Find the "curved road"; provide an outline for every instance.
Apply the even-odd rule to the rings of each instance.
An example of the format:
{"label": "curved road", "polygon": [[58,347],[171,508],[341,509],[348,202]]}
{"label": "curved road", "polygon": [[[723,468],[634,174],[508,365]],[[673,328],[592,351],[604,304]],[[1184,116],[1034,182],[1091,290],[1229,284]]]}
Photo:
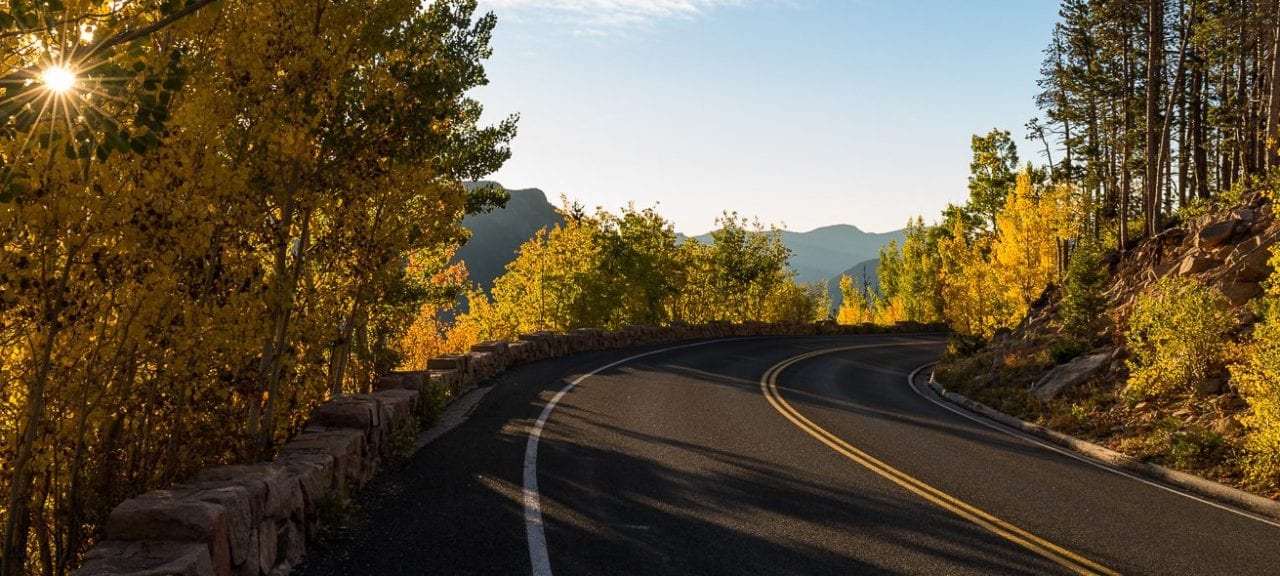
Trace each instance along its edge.
{"label": "curved road", "polygon": [[[1280,570],[1280,526],[1123,476],[957,414],[913,390],[907,374],[941,354],[942,338],[914,336],[734,339],[686,347],[596,352],[522,366],[500,377],[466,423],[425,447],[399,469],[384,471],[361,495],[351,524],[312,554],[301,574],[551,574],[562,575],[745,574],[1273,574]],[[530,433],[546,414],[536,445],[536,468],[526,469]],[[545,406],[568,387],[549,413]],[[646,351],[651,354],[602,368]]]}

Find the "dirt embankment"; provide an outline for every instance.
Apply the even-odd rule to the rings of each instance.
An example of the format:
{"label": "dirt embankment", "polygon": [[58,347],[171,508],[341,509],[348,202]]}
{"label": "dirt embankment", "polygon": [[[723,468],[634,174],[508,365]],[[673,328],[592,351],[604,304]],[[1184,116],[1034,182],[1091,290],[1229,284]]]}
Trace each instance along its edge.
{"label": "dirt embankment", "polygon": [[1159,279],[1171,274],[1191,278],[1223,294],[1234,322],[1226,343],[1229,357],[1250,335],[1258,319],[1252,303],[1264,293],[1263,285],[1273,272],[1268,263],[1272,248],[1280,239],[1280,223],[1266,194],[1256,191],[1243,194],[1238,201],[1172,225],[1159,234],[1140,242],[1122,257],[1112,252],[1105,260],[1109,270],[1106,293],[1108,311],[1094,340],[1083,345],[1063,333],[1059,319],[1061,290],[1051,287],[1036,303],[1018,328],[1002,332],[977,351],[961,350],[939,367],[938,378],[946,387],[1005,412],[1145,460],[1276,498],[1280,493],[1248,482],[1242,470],[1244,428],[1239,421],[1249,408],[1235,388],[1225,367],[1181,390],[1141,400],[1125,394],[1129,370],[1124,328],[1138,296],[1151,290]]}

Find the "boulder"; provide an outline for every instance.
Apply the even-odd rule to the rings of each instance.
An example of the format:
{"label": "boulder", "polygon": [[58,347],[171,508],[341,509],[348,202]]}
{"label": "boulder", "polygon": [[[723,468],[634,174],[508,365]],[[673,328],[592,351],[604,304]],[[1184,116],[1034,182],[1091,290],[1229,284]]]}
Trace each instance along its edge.
{"label": "boulder", "polygon": [[525,341],[512,342],[506,343],[507,352],[509,357],[508,363],[512,363],[525,362],[529,360],[530,348],[530,343]]}
{"label": "boulder", "polygon": [[208,548],[200,543],[164,541],[128,541],[108,540],[97,544],[86,554],[81,568],[74,572],[74,576],[214,576],[214,571]]}
{"label": "boulder", "polygon": [[474,353],[484,353],[488,354],[495,367],[495,373],[503,371],[506,367],[510,360],[508,351],[509,347],[507,341],[493,341],[483,342],[473,345],[470,350]]}
{"label": "boulder", "polygon": [[1067,363],[1056,367],[1028,388],[1028,392],[1038,400],[1047,402],[1055,397],[1064,390],[1084,382],[1108,366],[1110,359],[1111,351],[1094,353],[1078,357]]}
{"label": "boulder", "polygon": [[455,370],[429,370],[431,384],[439,387],[450,392],[456,396],[465,388],[465,379],[462,372]]}
{"label": "boulder", "polygon": [[1227,376],[1215,376],[1200,380],[1195,383],[1195,389],[1198,394],[1203,395],[1214,395],[1222,393],[1225,389],[1227,385]]}
{"label": "boulder", "polygon": [[1238,208],[1231,211],[1232,217],[1246,225],[1252,225],[1257,219],[1257,211],[1247,208]]}
{"label": "boulder", "polygon": [[387,390],[374,393],[383,408],[384,416],[393,430],[412,425],[413,417],[420,397],[419,393],[409,390]]}
{"label": "boulder", "polygon": [[416,432],[416,414],[419,399],[419,395],[415,392],[407,390],[388,390],[375,393],[378,398],[382,412],[382,421],[387,438],[379,444],[380,454],[388,457],[400,447],[394,446],[392,439],[396,434]]}
{"label": "boulder", "polygon": [[250,546],[250,539],[256,519],[252,514],[253,509],[248,491],[244,486],[217,486],[211,487],[200,487],[186,498],[220,505],[225,510],[227,518],[227,539],[232,567],[242,567],[249,560]]}
{"label": "boulder", "polygon": [[276,521],[269,519],[261,521],[256,531],[259,541],[258,549],[259,551],[259,562],[260,570],[264,573],[268,573],[275,567],[277,562],[279,549],[278,540],[278,529]]}
{"label": "boulder", "polygon": [[1274,241],[1266,242],[1259,235],[1241,243],[1228,259],[1227,264],[1229,278],[1239,281],[1252,282],[1259,282],[1267,279],[1273,273],[1269,262],[1272,255],[1271,250]]}
{"label": "boulder", "polygon": [[288,569],[301,563],[306,553],[306,542],[305,535],[294,522],[286,522],[281,524],[277,539],[279,554],[276,562],[284,565],[287,570],[283,571],[288,574]]}
{"label": "boulder", "polygon": [[1210,258],[1198,255],[1192,254],[1183,259],[1178,267],[1177,274],[1180,276],[1185,276],[1202,273],[1213,268],[1216,262]]}
{"label": "boulder", "polygon": [[319,503],[334,487],[334,457],[327,453],[296,450],[282,453],[276,462],[285,467],[286,472],[297,479],[302,495],[304,512],[309,522],[313,520]]}
{"label": "boulder", "polygon": [[[593,328],[574,329],[572,332],[578,340],[575,344],[577,351],[596,350],[602,348],[602,330]],[[671,331],[675,332],[680,331],[680,328],[672,328]]]}
{"label": "boulder", "polygon": [[484,380],[496,374],[502,368],[499,364],[495,355],[489,352],[477,352],[473,351],[466,354],[467,361],[466,361],[469,371],[476,380]]}
{"label": "boulder", "polygon": [[1239,420],[1232,416],[1225,416],[1215,421],[1213,428],[1215,432],[1224,437],[1231,438],[1239,435],[1244,432],[1244,427]]}
{"label": "boulder", "polygon": [[1232,306],[1242,306],[1246,304],[1250,301],[1261,296],[1264,291],[1260,284],[1256,282],[1228,282],[1218,286],[1221,293],[1225,296]]}
{"label": "boulder", "polygon": [[519,341],[529,342],[527,349],[529,354],[528,360],[539,360],[552,357],[556,355],[554,334],[543,331],[530,334],[522,334],[518,336]]}
{"label": "boulder", "polygon": [[1239,221],[1233,218],[1225,221],[1208,225],[1201,229],[1197,236],[1196,245],[1199,248],[1210,248],[1224,245],[1228,243],[1236,230]]}
{"label": "boulder", "polygon": [[502,340],[496,340],[494,341],[488,341],[477,343],[471,347],[471,351],[482,352],[489,352],[499,354],[503,354],[507,352],[511,344]]}

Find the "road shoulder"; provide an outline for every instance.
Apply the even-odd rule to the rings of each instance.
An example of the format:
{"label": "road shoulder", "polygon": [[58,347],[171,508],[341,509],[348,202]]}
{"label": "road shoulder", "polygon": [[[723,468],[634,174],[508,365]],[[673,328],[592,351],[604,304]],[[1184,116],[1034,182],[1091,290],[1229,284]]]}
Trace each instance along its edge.
{"label": "road shoulder", "polygon": [[[1280,527],[1280,503],[1266,498],[1196,476],[1143,461],[1099,445],[1006,414],[958,393],[948,390],[935,379],[931,370],[934,364],[925,364],[908,376],[908,383],[918,394],[983,424],[1019,436],[1056,451],[1070,450],[1070,454],[1117,473],[1137,479],[1220,508],[1226,509]],[[929,380],[920,383],[926,372]],[[959,412],[952,405],[964,410]]]}

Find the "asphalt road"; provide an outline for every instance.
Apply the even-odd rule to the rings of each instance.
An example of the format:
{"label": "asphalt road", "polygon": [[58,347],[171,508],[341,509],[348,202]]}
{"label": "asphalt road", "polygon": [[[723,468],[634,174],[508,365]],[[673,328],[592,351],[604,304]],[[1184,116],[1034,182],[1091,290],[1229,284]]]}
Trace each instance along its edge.
{"label": "asphalt road", "polygon": [[649,349],[596,352],[522,366],[500,377],[466,423],[427,446],[401,467],[385,471],[360,495],[350,525],[313,552],[300,574],[551,574],[564,575],[755,574],[1088,574],[1280,574],[1280,527],[1124,477],[962,417],[918,395],[906,382],[910,371],[939,357],[943,342],[937,337],[860,336],[848,337],[739,339],[665,351],[629,361],[592,375],[563,395],[545,421],[536,448],[537,507],[546,551],[535,541],[532,558],[525,468],[530,432],[555,394],[592,371]]}

